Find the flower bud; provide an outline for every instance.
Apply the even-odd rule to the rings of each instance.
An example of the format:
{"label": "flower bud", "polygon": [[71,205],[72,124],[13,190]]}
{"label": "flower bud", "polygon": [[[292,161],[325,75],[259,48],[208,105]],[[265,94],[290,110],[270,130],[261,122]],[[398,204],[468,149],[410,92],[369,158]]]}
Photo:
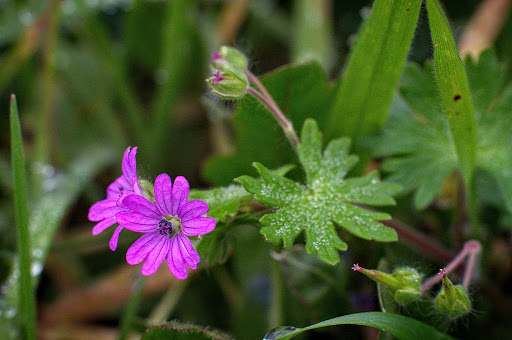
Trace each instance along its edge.
{"label": "flower bud", "polygon": [[154,202],[155,201],[154,196],[154,188],[152,183],[146,180],[139,180],[140,188],[141,186],[143,193],[142,191],[143,196],[149,200]]}
{"label": "flower bud", "polygon": [[210,60],[211,66],[214,70],[213,74],[207,81],[213,92],[222,97],[230,99],[238,99],[244,96],[249,85],[248,77],[245,72],[248,64],[247,59],[241,52],[231,47],[226,46],[222,46],[218,53],[217,51],[213,52]]}
{"label": "flower bud", "polygon": [[241,52],[234,48],[227,46],[223,46],[217,51],[213,52],[210,61],[214,67],[218,69],[223,67],[225,65],[231,65],[231,67],[235,67],[241,69],[242,71],[247,67],[248,63],[247,59]]}
{"label": "flower bud", "polygon": [[238,99],[244,96],[247,90],[248,86],[248,80],[244,73],[242,76],[236,74],[232,72],[226,71],[216,70],[212,75],[207,81],[210,87],[214,93],[222,97],[230,99]]}
{"label": "flower bud", "polygon": [[352,269],[360,272],[377,282],[384,284],[391,292],[396,302],[403,305],[418,298],[421,294],[420,288],[421,280],[421,276],[415,269],[402,267],[398,268],[391,274],[390,274],[376,270],[368,270],[363,268],[356,264]]}
{"label": "flower bud", "polygon": [[456,318],[465,315],[470,311],[471,305],[468,295],[464,286],[460,285],[454,286],[450,279],[447,277],[444,269],[439,273],[442,277],[442,287],[434,302],[437,309],[441,312],[452,318]]}

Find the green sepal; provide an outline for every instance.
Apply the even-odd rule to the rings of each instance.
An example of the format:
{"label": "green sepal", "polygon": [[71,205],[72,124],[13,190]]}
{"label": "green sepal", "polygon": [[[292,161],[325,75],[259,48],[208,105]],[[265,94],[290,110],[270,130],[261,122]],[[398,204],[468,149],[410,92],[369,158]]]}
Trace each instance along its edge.
{"label": "green sepal", "polygon": [[444,276],[443,278],[441,291],[439,292],[434,301],[434,303],[437,309],[444,314],[445,314],[452,318],[457,318],[466,314],[470,311],[471,307],[471,303],[469,299],[468,295],[464,286],[460,285],[454,285],[448,277]]}
{"label": "green sepal", "polygon": [[398,268],[391,274],[386,273],[378,270],[369,270],[356,265],[353,268],[353,269],[364,274],[376,282],[385,285],[390,291],[398,304],[403,305],[415,300],[420,297],[421,293],[420,287],[421,283],[421,275],[413,268],[402,267]]}
{"label": "green sepal", "polygon": [[248,62],[248,61],[244,54],[238,50],[232,47],[226,46],[222,46],[219,50],[219,54],[224,58],[224,62],[230,64],[243,70],[243,69],[247,68]]}
{"label": "green sepal", "polygon": [[234,73],[224,71],[220,71],[221,76],[221,80],[219,80],[215,77],[211,77],[207,79],[207,81],[213,93],[224,98],[229,99],[239,99],[243,97],[246,93],[248,86],[248,81],[245,76],[245,79],[237,77]]}
{"label": "green sepal", "polygon": [[152,183],[146,180],[139,180],[139,183],[143,191],[143,196],[149,200],[153,202],[155,202],[154,193],[154,187]]}

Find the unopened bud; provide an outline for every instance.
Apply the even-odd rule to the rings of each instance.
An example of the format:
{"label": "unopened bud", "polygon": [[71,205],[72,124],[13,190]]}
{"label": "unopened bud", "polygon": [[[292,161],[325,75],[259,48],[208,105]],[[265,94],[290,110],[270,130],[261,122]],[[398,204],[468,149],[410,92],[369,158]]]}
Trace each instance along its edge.
{"label": "unopened bud", "polygon": [[468,295],[464,286],[460,285],[454,285],[447,276],[444,269],[438,274],[442,276],[442,287],[434,302],[437,309],[441,312],[452,318],[456,318],[465,315],[470,311],[471,305]]}
{"label": "unopened bud", "polygon": [[207,81],[210,87],[214,93],[222,97],[230,99],[238,99],[244,96],[247,90],[248,86],[248,81],[246,76],[240,77],[230,72],[223,72],[217,69]]}
{"label": "unopened bud", "polygon": [[247,68],[248,62],[246,57],[238,50],[234,48],[227,46],[222,46],[219,50],[212,53],[210,61],[214,68],[222,68],[226,65],[230,65],[231,67],[235,67],[243,70]]}
{"label": "unopened bud", "polygon": [[141,186],[143,196],[149,200],[154,202],[155,201],[154,196],[154,188],[152,183],[146,180],[139,180],[140,188]]}
{"label": "unopened bud", "polygon": [[371,270],[365,269],[356,264],[352,268],[353,270],[361,272],[373,280],[380,283],[384,284],[392,293],[396,302],[403,305],[418,298],[421,294],[420,286],[421,282],[421,276],[415,269],[402,267],[398,268],[391,274],[376,270]]}

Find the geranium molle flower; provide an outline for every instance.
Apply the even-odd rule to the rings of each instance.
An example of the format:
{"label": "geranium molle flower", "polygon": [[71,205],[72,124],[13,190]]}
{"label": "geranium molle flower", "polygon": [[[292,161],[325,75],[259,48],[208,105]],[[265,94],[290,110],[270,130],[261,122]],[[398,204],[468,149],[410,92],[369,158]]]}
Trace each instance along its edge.
{"label": "geranium molle flower", "polygon": [[142,275],[151,275],[155,273],[165,258],[171,273],[179,279],[185,279],[188,275],[187,266],[194,270],[201,259],[187,236],[203,235],[212,231],[215,227],[216,221],[210,217],[202,217],[208,210],[208,205],[200,200],[188,201],[189,191],[189,183],[184,177],[180,176],[175,179],[174,186],[168,174],[161,174],[155,179],[154,194],[156,204],[139,195],[127,195],[122,200],[122,204],[132,211],[120,211],[116,216],[119,223],[125,228],[133,231],[147,233],[141,237],[128,249],[126,257],[128,263],[132,265],[138,264],[145,260],[141,270]]}
{"label": "geranium molle flower", "polygon": [[[97,202],[91,206],[88,216],[89,220],[95,222],[99,222],[92,228],[92,234],[97,235],[118,222],[115,217],[118,212],[128,209],[121,206],[121,202],[120,198],[129,194],[142,194],[142,189],[139,183],[136,170],[136,157],[137,147],[128,147],[123,155],[122,168],[123,175],[118,178],[111,184],[107,187],[107,199]],[[118,226],[114,232],[109,244],[111,250],[115,250],[117,245],[122,226]]]}

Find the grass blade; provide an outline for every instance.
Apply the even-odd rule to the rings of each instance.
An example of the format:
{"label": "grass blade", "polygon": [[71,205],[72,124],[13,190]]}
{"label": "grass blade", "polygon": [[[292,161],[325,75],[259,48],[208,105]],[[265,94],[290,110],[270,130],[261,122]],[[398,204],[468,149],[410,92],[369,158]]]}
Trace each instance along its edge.
{"label": "grass blade", "polygon": [[474,110],[465,69],[458,53],[457,47],[446,17],[437,0],[427,0],[426,2],[434,50],[434,65],[437,83],[443,106],[448,119],[457,154],[458,160],[466,190],[468,194],[469,213],[472,221],[474,236],[478,238],[477,222],[472,183],[476,157],[476,126],[474,114]]}
{"label": "grass blade", "polygon": [[270,340],[285,340],[290,339],[305,331],[329,326],[350,324],[368,326],[382,330],[401,340],[432,339],[447,340],[454,339],[449,336],[439,331],[433,327],[411,318],[396,314],[379,312],[366,312],[346,315],[323,321],[304,328],[286,327],[275,329],[271,331],[266,335],[265,339]]}
{"label": "grass blade", "polygon": [[31,257],[30,236],[28,226],[28,218],[29,214],[28,209],[27,190],[25,161],[23,147],[23,142],[18,110],[15,96],[11,94],[10,112],[11,146],[13,175],[14,183],[14,199],[18,241],[19,275],[19,290],[18,294],[19,298],[18,302],[21,327],[24,339],[36,339],[35,297],[31,274]]}
{"label": "grass blade", "polygon": [[[42,271],[44,262],[55,233],[66,213],[79,194],[96,173],[113,160],[113,151],[102,146],[95,147],[88,147],[83,154],[73,161],[68,172],[64,174],[57,174],[54,178],[48,179],[55,183],[55,188],[42,197],[38,202],[34,202],[34,206],[31,211],[27,233],[23,239],[30,242],[32,246],[32,264],[29,269],[33,273],[34,286],[37,286],[37,282]],[[3,339],[19,339],[20,337],[12,322],[14,317],[26,317],[18,303],[18,299],[26,294],[18,294],[18,288],[22,283],[21,278],[16,272],[23,266],[21,258],[14,259],[11,273],[2,289],[5,293],[0,302],[0,333]]]}
{"label": "grass blade", "polygon": [[376,0],[373,6],[371,14],[364,26],[360,31],[357,44],[353,49],[340,85],[334,105],[329,117],[328,134],[330,138],[345,136],[356,138],[369,133],[374,132],[382,127],[386,120],[389,107],[412,40],[422,1],[418,0]]}

